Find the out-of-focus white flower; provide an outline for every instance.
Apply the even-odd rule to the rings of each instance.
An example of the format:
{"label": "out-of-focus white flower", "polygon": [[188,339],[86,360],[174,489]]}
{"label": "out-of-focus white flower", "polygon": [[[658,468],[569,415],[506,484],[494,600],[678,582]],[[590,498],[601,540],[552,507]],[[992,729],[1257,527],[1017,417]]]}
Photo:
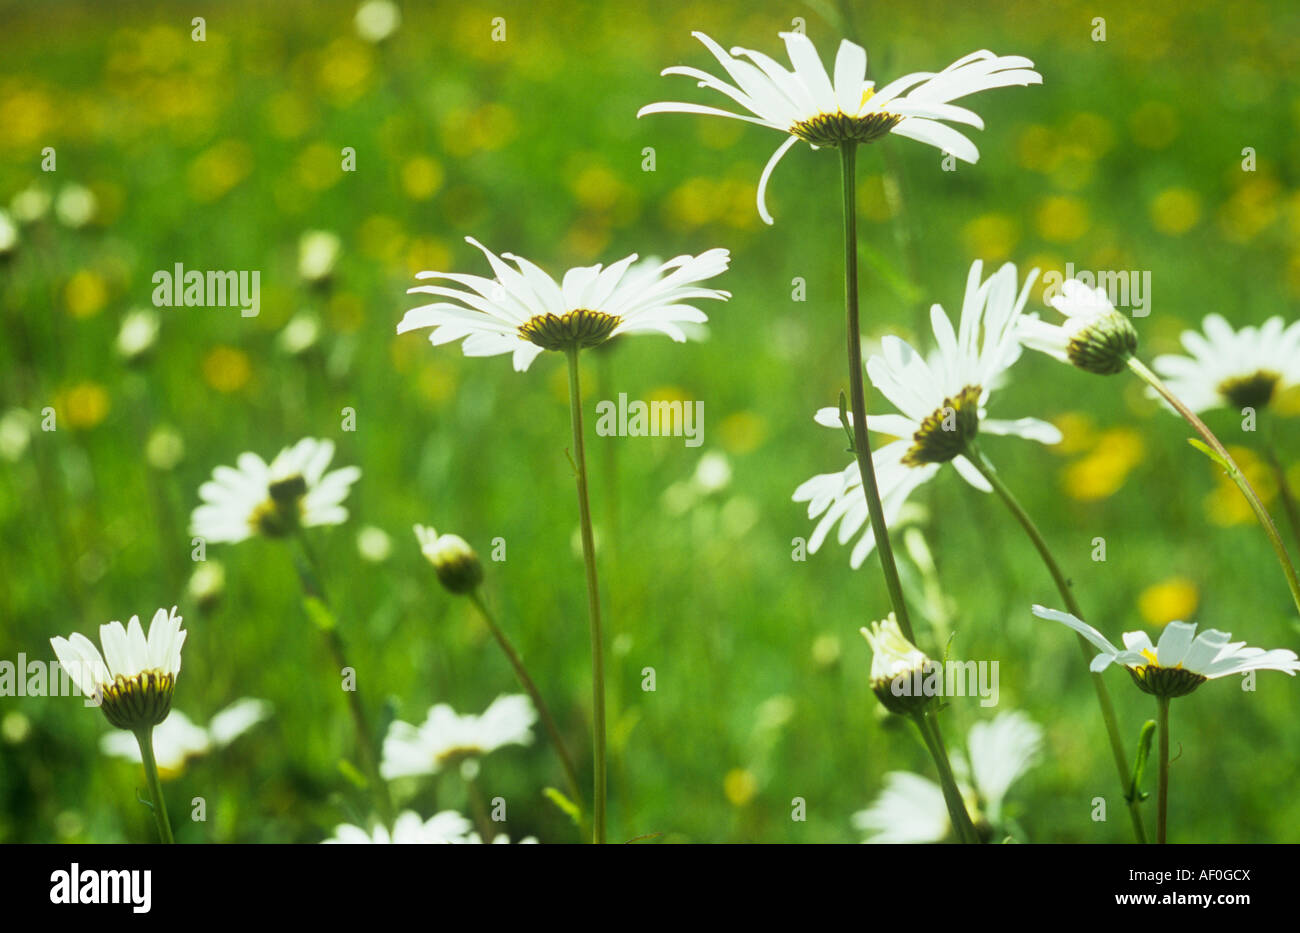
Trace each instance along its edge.
{"label": "out-of-focus white flower", "polygon": [[400,8],[389,0],[366,0],[357,10],[354,20],[356,31],[363,40],[373,43],[379,43],[390,37],[400,27],[402,20]]}
{"label": "out-of-focus white flower", "polygon": [[482,715],[459,715],[446,703],[431,708],[424,723],[418,727],[402,721],[392,722],[383,743],[383,758],[380,770],[385,779],[432,774],[458,762],[481,757],[504,746],[513,744],[524,745],[532,741],[532,728],[538,715],[527,695],[510,695],[497,698]]}
{"label": "out-of-focus white flower", "polygon": [[123,317],[116,341],[116,349],[119,355],[129,362],[136,362],[145,358],[155,346],[160,328],[160,317],[157,311],[151,308],[136,308],[127,312]]}
{"label": "out-of-focus white flower", "polygon": [[87,187],[73,183],[61,188],[55,200],[54,211],[59,222],[70,228],[77,229],[82,228],[94,220],[98,209],[98,202],[93,192]]}
{"label": "out-of-focus white flower", "polygon": [[19,191],[10,202],[10,210],[14,218],[21,224],[31,224],[43,218],[49,211],[52,199],[48,191],[44,187],[30,186]]}
{"label": "out-of-focus white flower", "polygon": [[309,350],[317,344],[321,333],[321,321],[314,313],[305,311],[295,315],[280,332],[277,338],[277,344],[282,351],[293,356],[298,356]]}
{"label": "out-of-focus white flower", "polygon": [[1180,338],[1189,355],[1166,354],[1156,357],[1152,365],[1165,379],[1170,390],[1195,412],[1221,407],[1262,409],[1280,394],[1300,383],[1300,320],[1287,326],[1281,316],[1274,316],[1258,327],[1248,326],[1235,331],[1221,315],[1211,313],[1203,320],[1203,332],[1185,330]]}
{"label": "out-of-focus white flower", "polygon": [[224,593],[226,581],[226,573],[224,565],[216,559],[208,559],[198,563],[187,584],[187,595],[198,604],[200,610],[208,610],[218,602]]}
{"label": "out-of-focus white flower", "polygon": [[336,828],[333,837],[323,840],[323,844],[461,844],[469,842],[470,821],[455,811],[442,811],[426,821],[413,811],[408,810],[401,813],[395,820],[392,832],[380,824],[370,831],[351,824],[342,824]]}
{"label": "out-of-focus white flower", "polygon": [[370,563],[382,563],[388,559],[392,551],[392,543],[391,538],[385,531],[375,526],[366,526],[360,530],[357,536],[357,546],[360,557]]}
{"label": "out-of-focus white flower", "polygon": [[145,452],[147,461],[153,468],[164,472],[175,468],[183,459],[185,451],[184,440],[176,429],[168,425],[159,425],[150,434],[147,440]]}
{"label": "out-of-focus white flower", "polygon": [[30,412],[23,409],[14,408],[7,411],[0,417],[0,456],[11,462],[16,462],[23,456],[29,447],[34,419]]}
{"label": "out-of-focus white flower", "polygon": [[303,233],[299,240],[298,272],[301,277],[309,283],[319,282],[329,278],[332,274],[341,249],[341,241],[337,235],[329,231],[315,230]]}
{"label": "out-of-focus white flower", "polygon": [[14,251],[18,244],[18,228],[7,211],[0,209],[0,257],[8,255]]}
{"label": "out-of-focus white flower", "polygon": [[[271,705],[259,699],[245,698],[237,701],[215,715],[206,729],[197,725],[179,710],[173,710],[170,716],[153,731],[153,745],[157,764],[163,777],[172,777],[179,774],[188,760],[222,748],[271,715]],[[132,736],[122,731],[114,731],[103,736],[99,744],[104,754],[140,763],[139,745]]]}

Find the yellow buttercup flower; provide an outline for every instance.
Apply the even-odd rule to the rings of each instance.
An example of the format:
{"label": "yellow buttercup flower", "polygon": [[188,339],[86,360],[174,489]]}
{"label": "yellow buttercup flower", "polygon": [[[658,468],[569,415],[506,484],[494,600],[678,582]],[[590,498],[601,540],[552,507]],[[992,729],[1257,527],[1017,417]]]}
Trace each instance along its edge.
{"label": "yellow buttercup flower", "polygon": [[1199,604],[1199,592],[1195,583],[1185,577],[1173,577],[1152,585],[1143,590],[1138,599],[1138,608],[1143,618],[1151,625],[1161,626],[1175,620],[1186,619],[1194,614]]}
{"label": "yellow buttercup flower", "polygon": [[235,392],[247,385],[251,377],[251,364],[248,355],[236,348],[227,346],[219,346],[212,349],[203,359],[201,368],[205,380],[213,389],[225,393]]}
{"label": "yellow buttercup flower", "polygon": [[87,381],[69,387],[56,397],[56,412],[63,417],[66,424],[75,429],[90,429],[103,422],[110,410],[110,400],[106,389],[98,383]]}
{"label": "yellow buttercup flower", "polygon": [[725,775],[723,783],[724,793],[727,799],[733,806],[744,807],[751,803],[758,794],[758,782],[754,775],[747,769],[736,768],[731,770]]}

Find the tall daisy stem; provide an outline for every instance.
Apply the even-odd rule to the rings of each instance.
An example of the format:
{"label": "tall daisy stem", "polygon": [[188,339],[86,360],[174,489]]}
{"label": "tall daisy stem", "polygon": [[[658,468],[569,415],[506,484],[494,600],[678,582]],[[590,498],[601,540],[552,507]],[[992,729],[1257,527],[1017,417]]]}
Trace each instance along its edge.
{"label": "tall daisy stem", "polygon": [[[859,313],[857,259],[856,194],[856,143],[846,143],[840,146],[842,174],[845,259],[845,297],[847,346],[854,453],[858,463],[873,533],[887,589],[897,623],[908,641],[916,644],[885,520],[867,432],[867,415]],[[914,719],[938,770],[952,824],[962,842],[979,842],[955,781],[937,720],[919,714]]]}
{"label": "tall daisy stem", "polygon": [[937,720],[926,712],[919,712],[912,715],[913,720],[934,761],[939,774],[941,787],[951,822],[960,842],[968,844],[978,844],[980,840],[968,813],[953,773]]}
{"label": "tall daisy stem", "polygon": [[856,206],[856,142],[841,145],[845,255],[845,296],[850,402],[853,420],[854,452],[858,463],[868,507],[871,530],[874,536],[889,596],[899,627],[908,640],[916,644],[884,516],[867,433],[867,419],[858,297]]}
{"label": "tall daisy stem", "polygon": [[[382,820],[390,828],[393,823],[392,806],[387,784],[382,777],[377,762],[375,741],[368,722],[359,690],[354,683],[353,689],[344,691],[356,732],[359,754]],[[329,601],[323,590],[321,566],[303,531],[299,528],[296,539],[315,579],[314,583],[300,572],[299,576],[304,595],[318,599],[328,607]],[[346,649],[331,610],[330,624],[321,626],[335,668],[340,671],[346,668],[355,669],[347,662]]]}
{"label": "tall daisy stem", "polygon": [[[1029,537],[1052,578],[1069,612],[1082,620],[1084,616],[1070,585],[1041,532],[976,444],[972,443],[967,448],[967,458],[988,482]],[[1129,796],[1131,776],[1113,704],[1101,674],[1093,671],[1090,676],[1105,725],[1112,754],[1127,804],[1135,836],[1139,843],[1146,843],[1147,839],[1138,800]],[[1079,634],[1078,641],[1085,663],[1090,663],[1094,654],[1085,638]]]}
{"label": "tall daisy stem", "polygon": [[513,668],[518,679],[532,699],[553,746],[561,762],[573,802],[579,809],[579,824],[585,825],[583,796],[574,764],[555,721],[539,690],[507,635],[498,625],[478,590],[470,592],[469,597]]}
{"label": "tall daisy stem", "polygon": [[1282,567],[1294,603],[1300,611],[1300,579],[1274,522],[1248,479],[1224,446],[1198,415],[1176,396],[1161,379],[1136,357],[1130,357],[1128,361],[1129,368],[1147,383],[1179,413],[1200,435],[1226,468],[1228,474],[1244,496],[1266,534]]}
{"label": "tall daisy stem", "polygon": [[1158,781],[1157,844],[1167,844],[1167,815],[1169,764],[1169,697],[1157,697],[1158,715],[1158,752],[1159,756]]}
{"label": "tall daisy stem", "polygon": [[174,839],[160,782],[152,741],[153,728],[149,727],[134,732],[138,744],[152,801],[152,807],[161,842],[167,844],[174,844]]}
{"label": "tall daisy stem", "polygon": [[594,539],[590,510],[585,452],[579,365],[579,348],[573,347],[567,351],[574,461],[583,553],[586,576],[592,655],[594,789],[593,794],[593,843],[603,844],[606,840],[606,788],[607,782],[605,684],[603,640]]}

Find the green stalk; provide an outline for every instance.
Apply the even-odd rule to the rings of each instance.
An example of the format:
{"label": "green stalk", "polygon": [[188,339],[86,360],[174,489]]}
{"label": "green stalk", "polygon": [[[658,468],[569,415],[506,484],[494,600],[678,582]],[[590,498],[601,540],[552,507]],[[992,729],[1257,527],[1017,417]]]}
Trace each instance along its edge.
{"label": "green stalk", "polygon": [[884,516],[868,438],[866,422],[867,417],[859,315],[858,291],[855,168],[857,143],[846,143],[841,146],[845,253],[845,295],[848,363],[855,457],[858,463],[870,518],[870,527],[874,536],[886,585],[898,625],[910,642],[916,642],[906,605]]}
{"label": "green stalk", "polygon": [[[1052,578],[1069,612],[1077,618],[1084,619],[1083,614],[1071,587],[1040,531],[976,444],[972,442],[967,448],[967,458],[988,482],[1027,534]],[[1129,795],[1131,777],[1115,712],[1108,690],[1100,673],[1089,672],[1106,727],[1111,751],[1128,806],[1135,837],[1139,843],[1147,842],[1138,799]],[[1084,637],[1078,634],[1077,639],[1085,663],[1089,664],[1095,653]]]}
{"label": "green stalk", "polygon": [[[390,829],[393,824],[393,812],[387,784],[382,777],[376,757],[376,746],[365,712],[358,688],[345,692],[356,734],[360,757],[375,798],[381,819]],[[322,577],[321,566],[303,531],[300,527],[295,536],[316,580],[315,586],[300,572],[299,577],[305,596],[313,597],[328,605],[328,600],[320,583]],[[347,660],[345,646],[331,613],[331,625],[322,628],[336,670],[352,667]]]}
{"label": "green stalk", "polygon": [[1169,759],[1169,712],[1170,698],[1162,696],[1157,696],[1159,743],[1157,844],[1167,844],[1167,818]]}
{"label": "green stalk", "polygon": [[968,813],[950,765],[947,752],[936,720],[925,712],[916,712],[912,718],[935,763],[940,779],[940,783],[951,822],[960,842],[968,844],[978,844],[980,840]]}
{"label": "green stalk", "polygon": [[1227,469],[1228,474],[1244,496],[1266,534],[1282,567],[1294,603],[1300,611],[1300,579],[1274,522],[1245,475],[1225,447],[1199,417],[1169,389],[1159,377],[1135,357],[1129,357],[1128,367],[1147,383],[1179,413],[1200,435]]}
{"label": "green stalk", "polygon": [[498,625],[477,589],[468,594],[471,601],[478,610],[489,630],[507,658],[521,684],[532,699],[553,746],[561,762],[572,799],[579,809],[580,823],[585,825],[583,796],[573,762],[554,719],[539,690],[505,632]]}
{"label": "green stalk", "polygon": [[147,727],[134,732],[138,744],[153,805],[153,811],[161,841],[165,844],[174,844],[174,839],[159,778],[152,742],[153,727]]}
{"label": "green stalk", "polygon": [[603,641],[594,540],[590,510],[585,452],[579,365],[579,350],[576,346],[567,350],[574,460],[591,634],[592,660],[594,787],[593,798],[594,817],[593,842],[602,845],[606,840],[606,796],[607,774],[605,684]]}

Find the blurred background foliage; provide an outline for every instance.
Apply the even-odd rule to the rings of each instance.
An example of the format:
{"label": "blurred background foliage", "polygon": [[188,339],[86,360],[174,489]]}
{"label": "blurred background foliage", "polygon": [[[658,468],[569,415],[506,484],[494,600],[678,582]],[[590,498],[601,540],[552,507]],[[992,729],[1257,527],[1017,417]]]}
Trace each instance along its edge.
{"label": "blurred background foliage", "polygon": [[[200,482],[246,449],[268,457],[304,435],[334,438],[337,465],[361,465],[348,524],[315,534],[371,715],[419,721],[435,701],[474,713],[517,684],[469,606],[440,591],[409,530],[416,521],[463,534],[485,554],[503,537],[507,560],[488,564],[487,590],[583,762],[588,762],[589,659],[561,360],[544,356],[526,374],[394,331],[417,270],[484,271],[467,235],[557,269],[639,253],[668,256],[726,245],[735,257],[703,343],[639,339],[584,357],[589,398],[703,399],[705,446],[693,450],[674,438],[592,438],[589,448],[610,633],[611,837],[701,841],[855,841],[848,817],[873,799],[889,769],[929,770],[915,737],[882,721],[867,685],[869,655],[857,629],[888,609],[875,563],[855,572],[834,542],[802,563],[790,557],[812,525],[789,497],[801,480],[846,465],[843,437],[811,422],[844,386],[838,160],[801,146],[779,166],[768,194],[776,227],[759,222],[753,194],[778,134],[736,122],[634,113],[656,99],[716,100],[659,70],[674,63],[717,69],[691,30],[783,57],[776,34],[799,17],[827,60],[843,32],[829,5],[665,2],[401,3],[401,26],[377,43],[358,32],[355,3],[4,3],[0,9],[0,203],[20,217],[17,244],[0,262],[0,657],[52,659],[48,638],[179,603],[190,631],[175,706],[200,723],[243,695],[269,700],[275,715],[228,747],[191,762],[165,784],[180,841],[314,842],[365,816],[365,799],[337,766],[356,749],[324,645],[303,613],[287,547],[266,539],[208,550],[226,573],[219,599],[199,600],[186,527]],[[1292,2],[965,3],[853,3],[851,24],[878,78],[940,67],[978,47],[1034,58],[1045,83],[979,97],[981,162],[945,173],[934,149],[895,138],[859,161],[865,332],[915,338],[930,302],[957,311],[969,262],[1152,271],[1152,314],[1138,323],[1148,360],[1212,310],[1238,325],[1294,314],[1300,291],[1300,24]],[[1067,435],[1055,450],[993,438],[985,446],[1059,551],[1091,620],[1110,635],[1185,617],[1273,648],[1299,642],[1294,612],[1266,541],[1233,491],[1132,379],[1091,377],[1030,353],[996,403],[997,415],[1050,417]],[[1010,794],[1009,806],[1031,841],[1126,841],[1128,832],[1097,711],[1072,637],[1028,615],[1030,602],[1057,603],[1047,575],[998,505],[945,471],[912,513],[938,566],[924,614],[952,626],[954,657],[1000,660],[1002,708],[1023,708],[1048,730],[1044,759]],[[1295,682],[1265,674],[1252,694],[1220,682],[1175,705],[1171,827],[1185,841],[1295,841],[1300,830]],[[107,724],[75,699],[0,698],[0,841],[150,841],[139,768],[98,751]],[[130,362],[115,348],[125,314],[150,303],[155,269],[261,270],[261,315],[246,319],[233,309],[165,308],[152,353]],[[533,746],[498,751],[482,763],[484,792],[510,800],[509,832],[557,843],[577,836],[541,791],[562,778],[541,734]],[[453,775],[394,789],[421,814],[467,805],[464,783]],[[300,237],[316,229],[339,237],[333,274],[312,284],[298,275]],[[1111,687],[1132,742],[1154,705],[1115,672]],[[1249,465],[1255,438],[1223,411],[1210,422]],[[956,700],[944,717],[951,744],[990,711]],[[1300,464],[1292,398],[1277,428],[1284,455]],[[209,820],[186,820],[187,800],[203,796]],[[907,562],[908,585],[921,604],[924,576]],[[1108,798],[1109,821],[1091,821],[1094,796]],[[57,150],[57,172],[41,172],[43,147]],[[807,822],[791,821],[792,798],[807,800]],[[191,40],[193,16],[206,17],[206,41]],[[340,171],[343,147],[355,148],[356,172]],[[45,407],[56,410],[58,431],[39,430]],[[643,668],[656,669],[657,691],[641,691]],[[356,432],[341,430],[343,408],[356,409]]]}

